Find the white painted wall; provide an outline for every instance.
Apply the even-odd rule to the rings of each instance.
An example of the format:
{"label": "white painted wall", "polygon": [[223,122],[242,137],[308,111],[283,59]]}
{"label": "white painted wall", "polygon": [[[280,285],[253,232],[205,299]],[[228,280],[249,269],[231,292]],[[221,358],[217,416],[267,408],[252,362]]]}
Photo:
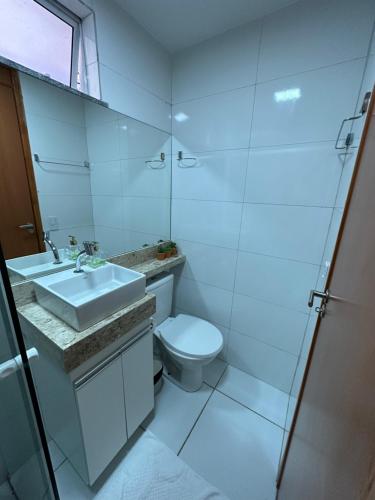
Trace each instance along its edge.
{"label": "white painted wall", "polygon": [[[324,261],[329,260],[349,182],[355,155],[342,156],[335,151],[334,144],[341,120],[355,112],[375,14],[375,6],[371,0],[359,0],[354,9],[351,0],[302,1],[255,22],[230,31],[179,53],[174,59],[172,125],[174,158],[178,150],[197,158],[196,168],[178,168],[177,161],[173,160],[172,235],[188,258],[176,288],[176,310],[198,315],[216,324],[222,331],[226,340],[223,355],[231,364],[285,391],[290,391],[301,351],[306,330],[311,333],[313,325],[307,306],[308,291],[321,283]],[[287,100],[292,94],[298,98]]]}
{"label": "white painted wall", "polygon": [[92,7],[95,13],[102,99],[109,103],[110,107],[133,118],[170,132],[171,124],[170,116],[171,110],[171,62],[169,54],[136,21],[112,0],[91,0],[86,3]]}
{"label": "white painted wall", "polygon": [[[32,154],[37,153],[41,159],[58,162],[58,165],[54,165],[33,161],[43,228],[51,231],[51,238],[60,249],[68,246],[68,235],[73,234],[81,241],[94,239],[94,226],[91,197],[90,170],[81,167],[65,165],[66,162],[81,163],[88,160],[85,117],[84,112],[84,100],[66,91],[24,74],[20,74],[21,85]],[[58,227],[52,227],[50,217],[57,217]]]}

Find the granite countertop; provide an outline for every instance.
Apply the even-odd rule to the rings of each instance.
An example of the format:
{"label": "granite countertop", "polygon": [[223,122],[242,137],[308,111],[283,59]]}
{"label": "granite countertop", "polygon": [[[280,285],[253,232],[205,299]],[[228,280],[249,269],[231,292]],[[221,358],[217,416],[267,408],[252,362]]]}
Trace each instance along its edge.
{"label": "granite countertop", "polygon": [[145,274],[146,278],[147,279],[151,278],[161,273],[161,272],[165,272],[185,262],[186,259],[184,255],[177,255],[163,260],[159,260],[155,258],[130,267],[133,270]]}
{"label": "granite countertop", "polygon": [[127,336],[130,330],[154,314],[156,305],[155,296],[147,293],[145,297],[109,316],[92,326],[80,332],[77,331],[42,307],[36,302],[30,302],[18,308],[18,312],[29,326],[29,333],[36,335],[39,342],[43,343],[44,347],[62,364],[65,371],[69,372],[119,338],[123,336],[125,341],[130,340]]}
{"label": "granite countertop", "polygon": [[[38,304],[35,296],[32,281],[16,286],[13,291],[21,321],[26,322],[30,334],[56,359],[61,363],[65,371],[69,372],[76,368],[90,358],[121,337],[123,337],[125,342],[131,339],[131,330],[145,320],[149,319],[155,313],[156,301],[154,295],[146,293],[145,297],[113,314],[85,330],[79,332],[74,329]],[[185,256],[177,255],[161,261],[151,257],[142,262],[132,262],[120,261],[121,256],[116,263],[145,274],[147,279],[169,270],[185,262]]]}

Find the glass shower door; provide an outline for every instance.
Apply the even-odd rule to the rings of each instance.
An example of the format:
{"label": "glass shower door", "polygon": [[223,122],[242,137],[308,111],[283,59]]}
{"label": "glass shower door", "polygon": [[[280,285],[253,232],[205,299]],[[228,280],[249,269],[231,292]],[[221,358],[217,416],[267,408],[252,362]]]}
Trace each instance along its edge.
{"label": "glass shower door", "polygon": [[[11,309],[12,305],[11,298],[8,299],[4,282],[8,279],[2,274],[5,268],[0,246],[0,265],[2,273],[0,275],[0,498],[21,500],[56,499],[55,484],[49,455],[44,435],[45,447],[44,451],[41,440],[41,422],[33,385],[29,370],[25,362],[26,351],[22,340],[17,337],[16,330],[17,326],[12,321]],[[37,362],[36,350],[28,350],[30,363]]]}

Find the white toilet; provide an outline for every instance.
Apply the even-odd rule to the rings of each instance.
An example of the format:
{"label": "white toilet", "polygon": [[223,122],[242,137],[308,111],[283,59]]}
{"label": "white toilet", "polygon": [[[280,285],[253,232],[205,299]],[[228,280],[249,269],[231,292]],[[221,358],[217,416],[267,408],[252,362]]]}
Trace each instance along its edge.
{"label": "white toilet", "polygon": [[223,337],[221,333],[214,325],[200,318],[184,314],[180,314],[175,317],[171,317],[173,288],[173,275],[169,275],[156,281],[147,287],[147,291],[156,296],[156,312],[154,316],[154,332],[158,340],[158,346],[165,369],[164,373],[172,381],[187,391],[196,391],[201,387],[203,380],[203,373],[202,368],[213,360],[221,350],[223,346]]}

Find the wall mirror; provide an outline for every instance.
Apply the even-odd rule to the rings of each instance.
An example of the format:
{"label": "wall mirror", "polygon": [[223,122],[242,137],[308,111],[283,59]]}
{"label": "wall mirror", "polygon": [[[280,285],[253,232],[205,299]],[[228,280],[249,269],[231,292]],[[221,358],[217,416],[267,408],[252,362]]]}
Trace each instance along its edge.
{"label": "wall mirror", "polygon": [[[76,246],[87,240],[98,242],[99,254],[104,258],[140,248],[170,238],[171,147],[168,133],[114,111],[94,100],[73,93],[27,74],[19,73],[0,65],[1,108],[6,115],[2,123],[8,123],[0,134],[2,144],[1,171],[1,221],[0,234],[4,252],[13,282],[27,279],[72,267]],[[47,233],[49,240],[59,249],[61,265],[54,264],[55,257],[42,233]]]}

